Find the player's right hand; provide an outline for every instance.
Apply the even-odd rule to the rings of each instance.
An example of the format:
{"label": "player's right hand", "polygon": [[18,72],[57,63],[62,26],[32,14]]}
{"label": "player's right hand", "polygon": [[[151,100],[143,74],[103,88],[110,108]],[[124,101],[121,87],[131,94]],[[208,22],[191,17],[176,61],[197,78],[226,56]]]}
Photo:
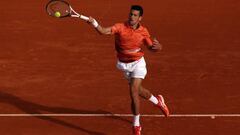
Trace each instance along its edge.
{"label": "player's right hand", "polygon": [[94,18],[90,16],[88,21],[87,22],[91,24],[92,24],[95,19]]}
{"label": "player's right hand", "polygon": [[98,23],[94,18],[90,16],[88,21],[86,21],[90,24],[91,24],[96,28],[97,28],[99,24]]}

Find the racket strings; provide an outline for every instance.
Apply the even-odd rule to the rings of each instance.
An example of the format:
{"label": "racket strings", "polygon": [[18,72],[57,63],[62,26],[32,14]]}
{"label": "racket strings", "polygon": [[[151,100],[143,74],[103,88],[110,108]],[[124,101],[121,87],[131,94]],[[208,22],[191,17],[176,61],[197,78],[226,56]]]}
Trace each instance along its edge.
{"label": "racket strings", "polygon": [[47,11],[49,15],[54,16],[55,16],[55,13],[58,12],[60,13],[60,17],[65,17],[70,15],[71,14],[71,10],[68,4],[62,1],[61,1],[55,0],[57,1],[52,1],[49,3],[48,4],[46,8]]}

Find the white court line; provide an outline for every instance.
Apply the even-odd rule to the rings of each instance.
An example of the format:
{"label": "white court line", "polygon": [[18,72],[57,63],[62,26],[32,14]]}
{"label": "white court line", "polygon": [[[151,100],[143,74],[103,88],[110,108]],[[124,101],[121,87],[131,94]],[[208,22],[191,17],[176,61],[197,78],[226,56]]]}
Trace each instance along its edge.
{"label": "white court line", "polygon": [[[0,117],[131,117],[134,115],[130,114],[0,114]],[[240,114],[173,114],[168,117],[240,117]],[[140,116],[145,117],[166,117],[163,115],[147,114],[143,114]]]}

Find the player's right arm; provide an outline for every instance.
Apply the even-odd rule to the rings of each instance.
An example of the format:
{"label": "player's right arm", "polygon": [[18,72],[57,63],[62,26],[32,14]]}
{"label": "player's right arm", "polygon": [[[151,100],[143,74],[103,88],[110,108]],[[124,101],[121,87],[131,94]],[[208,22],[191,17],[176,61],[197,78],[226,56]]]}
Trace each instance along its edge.
{"label": "player's right arm", "polygon": [[98,33],[105,35],[109,35],[113,32],[111,32],[111,27],[103,27],[100,25],[98,23],[94,18],[90,17],[89,16],[89,21],[88,22],[93,25],[96,29]]}
{"label": "player's right arm", "polygon": [[106,35],[110,35],[111,33],[111,27],[103,27],[99,25],[98,26],[96,29],[100,34]]}

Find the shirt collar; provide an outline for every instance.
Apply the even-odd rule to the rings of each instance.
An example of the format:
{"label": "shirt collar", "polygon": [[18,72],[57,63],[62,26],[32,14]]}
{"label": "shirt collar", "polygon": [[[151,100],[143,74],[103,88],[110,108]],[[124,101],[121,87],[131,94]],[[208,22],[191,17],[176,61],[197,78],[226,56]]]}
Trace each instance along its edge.
{"label": "shirt collar", "polygon": [[126,20],[125,25],[126,27],[134,30],[142,30],[143,28],[143,27],[140,22],[139,25],[137,29],[133,29]]}

